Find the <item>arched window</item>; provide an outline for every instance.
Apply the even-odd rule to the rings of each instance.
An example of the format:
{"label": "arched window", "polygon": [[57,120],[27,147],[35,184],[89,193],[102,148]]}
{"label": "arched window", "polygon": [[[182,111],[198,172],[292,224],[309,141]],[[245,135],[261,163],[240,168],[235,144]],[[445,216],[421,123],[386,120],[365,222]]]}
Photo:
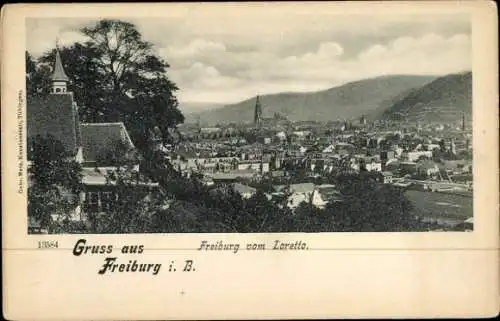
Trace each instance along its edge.
{"label": "arched window", "polygon": [[61,92],[61,88],[57,88],[55,89],[57,93]]}

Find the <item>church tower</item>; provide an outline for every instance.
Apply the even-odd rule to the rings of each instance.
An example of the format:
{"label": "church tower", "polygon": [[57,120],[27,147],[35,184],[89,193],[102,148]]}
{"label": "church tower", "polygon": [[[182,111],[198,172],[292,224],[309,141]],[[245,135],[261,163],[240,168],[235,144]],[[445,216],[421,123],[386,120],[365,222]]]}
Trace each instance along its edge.
{"label": "church tower", "polygon": [[56,54],[54,68],[53,73],[51,77],[51,84],[52,82],[51,91],[52,94],[63,94],[67,92],[67,84],[69,80],[68,76],[65,73],[62,63],[59,51],[58,46],[56,46]]}
{"label": "church tower", "polygon": [[254,123],[256,127],[260,126],[261,124],[262,116],[262,112],[259,96],[256,97],[256,102],[254,114]]}

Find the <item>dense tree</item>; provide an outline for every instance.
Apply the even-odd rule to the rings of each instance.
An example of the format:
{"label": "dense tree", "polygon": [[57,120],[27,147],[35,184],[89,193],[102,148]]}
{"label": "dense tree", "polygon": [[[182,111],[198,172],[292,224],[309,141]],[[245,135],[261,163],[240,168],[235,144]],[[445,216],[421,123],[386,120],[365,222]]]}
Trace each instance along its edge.
{"label": "dense tree", "polygon": [[[97,63],[99,53],[88,44],[76,43],[67,47],[59,47],[60,54],[65,71],[69,78],[68,91],[72,92],[79,107],[80,119],[85,122],[96,122],[105,120],[106,114],[106,102],[105,98],[107,94],[103,75]],[[42,55],[38,60],[38,66],[50,71],[55,61],[56,50],[55,48]],[[50,72],[44,75],[44,82],[48,84],[50,81]],[[48,93],[51,87],[45,84],[43,92]]]}
{"label": "dense tree", "polygon": [[81,188],[81,169],[80,164],[70,158],[62,143],[52,136],[43,137],[37,136],[30,140],[28,152],[32,163],[29,170],[33,184],[43,188],[48,189],[58,186],[65,188],[73,192],[78,192]]}
{"label": "dense tree", "polygon": [[28,96],[39,95],[43,95],[48,93],[50,88],[50,67],[42,64],[38,66],[35,60],[30,53],[26,51],[25,53],[26,75],[26,90]]}
{"label": "dense tree", "polygon": [[75,208],[77,199],[73,196],[82,190],[81,181],[82,177],[80,164],[70,159],[61,142],[50,136],[46,137],[36,136],[29,143],[28,153],[31,160],[31,165],[28,170],[30,177],[31,184],[28,190],[28,216],[38,222],[39,222],[42,228],[53,228],[51,214],[58,214],[62,216],[62,220],[67,222],[70,214]]}
{"label": "dense tree", "polygon": [[[169,64],[156,54],[152,44],[142,39],[142,35],[133,24],[118,20],[101,20],[94,26],[80,29],[87,39],[84,43],[76,43],[68,47],[59,48],[66,72],[70,79],[69,90],[74,92],[82,121],[95,122],[124,121],[137,147],[150,147],[153,130],[159,129],[160,135],[159,139],[164,143],[174,142],[179,138],[175,131],[176,125],[183,122],[184,118],[178,108],[178,103],[174,94],[177,89],[176,85],[170,81],[166,74]],[[42,74],[37,70],[44,71],[54,62],[55,49],[40,57],[37,67],[33,68],[33,59],[27,54],[27,75],[35,74],[27,87],[30,93],[39,88],[46,89],[44,82],[48,79],[46,73]]]}
{"label": "dense tree", "polygon": [[291,231],[302,232],[329,232],[334,231],[333,221],[333,217],[332,213],[320,209],[312,205],[311,201],[302,201],[299,205],[295,210],[294,214],[289,221],[289,225],[288,227]]}
{"label": "dense tree", "polygon": [[[66,71],[70,79],[69,88],[75,95],[81,119],[86,122],[100,122],[123,121],[130,133],[135,145],[142,149],[142,163],[147,174],[159,180],[160,188],[151,189],[146,185],[140,186],[146,179],[132,170],[128,151],[118,144],[110,149],[98,162],[119,165],[118,171],[108,174],[109,187],[116,196],[108,200],[108,214],[94,220],[96,233],[196,232],[234,232],[345,231],[389,231],[409,230],[413,223],[410,204],[399,189],[381,184],[367,172],[351,176],[348,160],[340,160],[328,181],[335,179],[344,198],[343,202],[329,204],[325,210],[318,209],[307,202],[300,204],[293,215],[287,204],[289,192],[270,201],[260,188],[256,194],[246,200],[231,188],[207,187],[196,178],[185,178],[168,163],[164,164],[164,155],[152,146],[158,141],[168,145],[180,137],[174,128],[184,120],[174,94],[178,87],[167,77],[168,63],[156,54],[152,44],[146,41],[132,23],[116,20],[101,20],[93,26],[80,30],[88,38],[85,42],[59,48]],[[50,221],[50,214],[61,211],[68,214],[72,203],[65,196],[65,191],[79,192],[81,177],[79,165],[69,160],[61,144],[50,140],[37,139],[32,147],[33,165],[30,169],[34,184],[29,189],[29,215],[47,225]],[[37,95],[48,93],[50,78],[50,66],[54,63],[55,49],[35,60],[26,52],[26,78],[28,95]],[[258,134],[255,130],[239,131],[248,143],[255,143]],[[293,183],[306,180],[306,167],[294,171]],[[387,145],[399,141],[400,137],[388,138]],[[366,142],[359,141],[358,146],[365,146]],[[269,192],[271,186],[261,186]]]}
{"label": "dense tree", "polygon": [[108,174],[107,178],[110,191],[107,201],[108,205],[106,213],[99,216],[95,216],[91,218],[94,224],[95,232],[100,233],[142,233],[149,232],[153,215],[166,204],[162,197],[161,192],[156,186],[152,185],[143,177],[139,173],[134,171],[131,167],[121,167]]}
{"label": "dense tree", "polygon": [[164,207],[154,213],[152,217],[150,232],[167,233],[193,233],[214,232],[223,233],[234,232],[230,227],[212,220],[208,220],[205,216],[212,216],[215,214],[210,214],[212,211],[206,208],[187,201],[180,201],[172,201],[168,207]]}
{"label": "dense tree", "polygon": [[343,197],[343,201],[339,203],[329,204],[325,212],[331,212],[334,217],[334,230],[355,232],[406,231],[414,229],[418,223],[413,215],[412,206],[411,202],[404,196],[404,190],[387,184],[380,184],[378,174],[369,172],[363,172],[358,175],[343,175],[338,178],[338,186]]}

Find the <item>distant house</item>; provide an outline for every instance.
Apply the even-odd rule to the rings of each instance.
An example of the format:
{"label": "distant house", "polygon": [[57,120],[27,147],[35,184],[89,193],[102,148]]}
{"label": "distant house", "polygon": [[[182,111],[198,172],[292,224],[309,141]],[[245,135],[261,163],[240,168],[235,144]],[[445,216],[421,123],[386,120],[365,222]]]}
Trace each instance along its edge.
{"label": "distant house", "polygon": [[350,167],[354,170],[356,171],[360,171],[363,166],[366,171],[372,171],[381,172],[382,170],[382,163],[374,158],[370,157],[360,156],[359,157],[355,157],[351,159]]}
{"label": "distant house", "polygon": [[403,152],[404,152],[403,148],[402,148],[397,145],[392,145],[390,149],[392,151],[395,153],[395,157],[399,158],[403,156]]}
{"label": "distant house", "polygon": [[389,159],[385,164],[385,169],[383,170],[390,171],[395,171],[399,169],[400,167],[401,162],[399,160],[395,159]]}
{"label": "distant house", "polygon": [[267,144],[266,145],[271,143],[272,142],[272,138],[268,136],[261,136],[259,137],[258,137],[257,141],[258,141],[263,144]]}
{"label": "distant house", "polygon": [[433,151],[435,149],[440,149],[440,145],[438,144],[431,144],[433,143],[429,144],[428,143],[427,148],[429,151]]}
{"label": "distant house", "polygon": [[[313,183],[303,183],[299,184],[294,184],[290,185],[288,191],[291,194],[288,198],[287,205],[290,209],[294,209],[298,207],[300,203],[304,202],[309,203],[316,207],[320,208],[324,208],[327,203],[322,197],[318,190]],[[280,185],[275,187],[275,190],[279,193],[283,193],[286,189],[286,185]]]}
{"label": "distant house", "polygon": [[286,176],[286,172],[282,170],[274,170],[269,173],[269,175],[272,177],[284,177]]}
{"label": "distant house", "polygon": [[418,160],[419,158],[423,157],[428,158],[432,158],[432,151],[415,151],[411,152],[404,152],[402,156],[404,158],[409,161],[413,162]]}
{"label": "distant house", "polygon": [[393,173],[388,171],[385,171],[381,173],[383,178],[383,183],[385,184],[389,184],[393,182]]}
{"label": "distant house", "polygon": [[381,170],[383,171],[387,170],[387,166],[391,161],[395,161],[396,160],[394,151],[381,151],[379,157],[381,164]]}
{"label": "distant house", "polygon": [[295,137],[300,140],[305,139],[311,136],[311,131],[295,131],[291,134]]}
{"label": "distant house", "polygon": [[349,156],[349,151],[344,149],[341,149],[337,151],[338,156],[341,158]]}
{"label": "distant house", "polygon": [[287,134],[286,136],[285,132],[281,131],[277,133],[276,132],[275,138],[279,141],[285,141],[287,138]]}
{"label": "distant house", "polygon": [[374,171],[381,172],[382,170],[382,165],[381,163],[374,160],[369,161],[371,162],[366,163],[366,170],[369,171]]}
{"label": "distant house", "polygon": [[417,171],[417,164],[416,162],[412,162],[406,161],[408,162],[399,162],[399,169],[407,173],[416,173]]}
{"label": "distant house", "polygon": [[239,162],[237,166],[237,170],[252,170],[260,172],[265,173],[269,172],[269,162],[265,162],[258,160],[243,160]]}
{"label": "distant house", "polygon": [[326,200],[330,202],[341,202],[343,201],[343,197],[339,190],[337,189],[335,185],[329,184],[321,184],[323,185],[319,185],[316,187],[320,194],[322,198],[326,201]]}
{"label": "distant house", "polygon": [[432,176],[438,173],[439,173],[439,168],[437,164],[433,161],[429,160],[424,160],[426,161],[421,161],[417,163],[416,168],[417,172],[424,175],[428,176]]}
{"label": "distant house", "polygon": [[335,145],[331,144],[327,146],[321,151],[324,153],[334,153],[336,149],[335,150]]}
{"label": "distant house", "polygon": [[251,197],[256,193],[256,189],[250,186],[239,183],[236,183],[232,184],[233,189],[240,194],[241,194],[244,199],[247,199]]}
{"label": "distant house", "polygon": [[[343,142],[339,142],[335,144],[335,148],[337,151],[344,150],[350,151],[354,149],[356,147],[352,144]],[[349,137],[352,137],[350,134]]]}
{"label": "distant house", "polygon": [[239,171],[223,172],[207,173],[206,176],[211,178],[215,183],[232,183],[236,182],[241,179],[256,179],[260,177],[260,175],[255,171],[251,171],[245,170],[247,171]]}
{"label": "distant house", "polygon": [[214,182],[213,178],[207,176],[203,176],[201,180],[202,184],[204,184],[206,186],[210,186],[214,185]]}
{"label": "distant house", "polygon": [[448,173],[456,175],[464,174],[468,174],[472,173],[472,161],[464,160],[446,160],[441,164],[439,165],[440,169],[447,172]]}
{"label": "distant house", "polygon": [[381,152],[380,153],[380,159],[384,160],[388,160],[396,158],[395,157],[395,152],[393,151],[383,151]]}

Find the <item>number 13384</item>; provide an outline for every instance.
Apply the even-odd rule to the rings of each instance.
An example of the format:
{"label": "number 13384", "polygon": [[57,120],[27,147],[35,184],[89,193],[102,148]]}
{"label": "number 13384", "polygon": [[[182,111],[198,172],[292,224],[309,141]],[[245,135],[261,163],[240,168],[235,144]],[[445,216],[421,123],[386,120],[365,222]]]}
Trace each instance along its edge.
{"label": "number 13384", "polygon": [[53,241],[48,240],[50,241],[38,241],[38,248],[41,249],[58,248],[58,241]]}

